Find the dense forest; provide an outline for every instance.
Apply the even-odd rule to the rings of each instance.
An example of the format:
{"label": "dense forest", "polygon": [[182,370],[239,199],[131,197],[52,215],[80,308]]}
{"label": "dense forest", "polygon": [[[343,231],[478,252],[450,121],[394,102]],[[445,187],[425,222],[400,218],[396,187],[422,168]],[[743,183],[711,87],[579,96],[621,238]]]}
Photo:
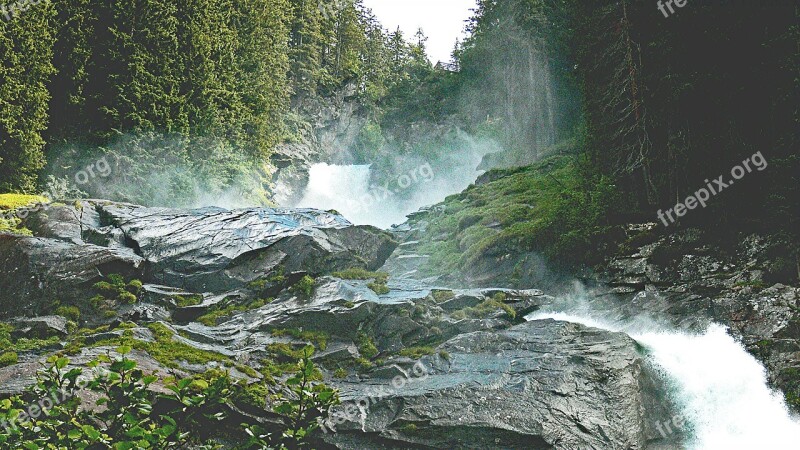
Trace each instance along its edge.
{"label": "dense forest", "polygon": [[[429,61],[425,30],[410,34],[385,28],[361,0],[24,0],[0,11],[0,447],[18,449],[346,448],[795,448],[800,395],[800,3],[793,1],[478,0],[449,61]],[[319,188],[345,198],[333,184],[412,197],[423,181],[462,178],[428,188],[439,196],[389,229],[360,224],[337,206],[304,205],[295,197],[311,190],[314,167],[332,169]],[[407,178],[409,190],[392,192],[384,180]],[[360,203],[373,218],[387,212],[385,205]],[[296,190],[275,188],[285,178]]]}
{"label": "dense forest", "polygon": [[[112,152],[126,170],[126,177],[117,180],[120,184],[145,182],[147,172],[164,165],[183,167],[170,182],[179,186],[197,181],[186,177],[201,177],[204,186],[231,185],[261,168],[274,144],[290,138],[290,99],[328,95],[346,84],[355,84],[366,102],[382,98],[390,88],[408,78],[418,65],[428,65],[421,48],[408,44],[400,32],[390,33],[382,29],[373,16],[356,2],[287,0],[146,1],[122,4],[109,1],[92,2],[79,0],[45,3],[22,13],[14,21],[0,21],[2,105],[0,139],[0,191],[38,192],[48,180],[41,173],[52,174]],[[262,195],[257,178],[241,186]]]}
{"label": "dense forest", "polygon": [[[506,152],[489,160],[488,167],[527,165],[554,153],[576,156],[580,182],[573,206],[600,212],[565,226],[590,229],[635,220],[654,220],[656,210],[669,208],[759,150],[769,163],[768,173],[749,175],[731,192],[722,193],[709,207],[679,222],[737,230],[779,227],[795,234],[800,210],[798,183],[798,7],[788,2],[705,4],[679,10],[680,20],[667,19],[652,5],[624,0],[602,1],[480,0],[468,27],[468,38],[454,49],[453,61],[432,65],[425,56],[425,35],[408,36],[384,28],[359,1],[273,0],[140,1],[128,4],[73,0],[39,4],[14,20],[0,22],[0,86],[0,190],[33,193],[60,183],[54,177],[110,153],[124,169],[121,185],[144,184],[155,167],[179,166],[168,181],[178,193],[197,185],[239,189],[260,203],[269,201],[263,188],[267,157],[277,144],[292,140],[303,126],[304,99],[323,99],[352,86],[365,123],[351,147],[356,160],[374,162],[402,152],[446,153],[453,128],[499,142]],[[129,197],[145,203],[172,201],[144,194]]]}

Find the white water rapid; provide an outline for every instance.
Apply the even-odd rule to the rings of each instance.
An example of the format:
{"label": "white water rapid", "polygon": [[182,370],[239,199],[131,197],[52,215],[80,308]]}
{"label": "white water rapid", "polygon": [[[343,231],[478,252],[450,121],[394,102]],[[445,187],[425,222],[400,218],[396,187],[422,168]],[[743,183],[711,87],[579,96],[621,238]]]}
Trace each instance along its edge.
{"label": "white water rapid", "polygon": [[[670,381],[673,400],[680,411],[679,424],[684,421],[683,429],[689,437],[687,448],[694,450],[787,450],[800,448],[800,421],[790,415],[781,395],[768,387],[765,371],[759,362],[753,357],[719,325],[712,325],[702,334],[693,335],[654,326],[651,322],[619,324],[604,323],[581,313],[575,314],[560,312],[537,312],[527,317],[528,320],[552,319],[582,324],[587,326],[626,333],[649,350],[651,359]],[[666,435],[677,431],[675,425],[657,424]]]}
{"label": "white water rapid", "polygon": [[338,211],[351,222],[358,225],[372,225],[382,228],[405,222],[406,215],[416,211],[422,207],[435,204],[443,200],[449,195],[463,190],[477,178],[481,172],[468,167],[477,167],[479,158],[463,167],[445,171],[427,164],[409,168],[398,174],[396,178],[382,184],[371,184],[371,169],[369,165],[331,165],[323,163],[313,165],[310,169],[310,180],[303,198],[296,206]]}

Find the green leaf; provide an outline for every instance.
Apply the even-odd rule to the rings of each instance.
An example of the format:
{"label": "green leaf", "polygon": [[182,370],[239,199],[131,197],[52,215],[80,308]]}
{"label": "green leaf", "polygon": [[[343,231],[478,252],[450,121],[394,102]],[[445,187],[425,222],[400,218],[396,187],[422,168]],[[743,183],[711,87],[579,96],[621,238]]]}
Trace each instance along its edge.
{"label": "green leaf", "polygon": [[82,429],[84,433],[90,440],[95,441],[99,440],[102,436],[100,432],[90,425],[84,425],[83,424]]}
{"label": "green leaf", "polygon": [[67,435],[70,439],[75,441],[79,440],[82,436],[82,434],[81,430],[77,429],[72,429],[68,431]]}

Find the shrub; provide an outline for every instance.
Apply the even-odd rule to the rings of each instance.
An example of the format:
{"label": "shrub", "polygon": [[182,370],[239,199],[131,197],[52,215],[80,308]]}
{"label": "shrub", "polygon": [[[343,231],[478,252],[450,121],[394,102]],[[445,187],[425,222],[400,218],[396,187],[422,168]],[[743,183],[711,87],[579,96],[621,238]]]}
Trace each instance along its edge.
{"label": "shrub", "polygon": [[246,431],[250,438],[246,448],[301,448],[309,433],[317,429],[331,407],[339,403],[339,398],[337,392],[323,384],[314,382],[319,376],[318,371],[312,361],[313,347],[307,346],[302,350],[302,355],[297,364],[297,369],[294,375],[286,380],[285,384],[289,389],[290,395],[280,393],[273,395],[272,401],[275,406],[273,410],[283,417],[284,430],[277,442],[260,426],[247,426]]}
{"label": "shrub", "polygon": [[72,306],[62,306],[56,309],[55,314],[66,318],[77,323],[80,319],[81,315],[79,308]]}
{"label": "shrub", "polygon": [[[48,366],[38,372],[36,382],[24,396],[15,396],[0,401],[0,423],[7,425],[0,428],[0,447],[16,449],[85,449],[100,450],[144,448],[163,449],[196,448],[220,448],[213,438],[235,434],[230,430],[223,430],[229,402],[240,401],[264,408],[270,392],[265,386],[257,383],[248,385],[232,380],[227,372],[215,369],[194,377],[161,379],[144,373],[133,360],[126,358],[132,348],[123,346],[116,350],[121,356],[113,360],[105,355],[87,364],[93,371],[85,374],[83,368],[70,368],[68,358],[55,356],[48,359]],[[241,424],[248,436],[238,449],[303,448],[306,436],[318,426],[318,419],[326,418],[328,409],[339,402],[337,391],[317,382],[319,372],[311,361],[312,347],[302,350],[299,361],[293,362],[295,375],[286,380],[285,389],[271,397],[274,412],[283,424],[282,431],[273,434],[261,429],[259,425]],[[58,398],[44,413],[20,419],[26,408],[26,398]],[[85,389],[94,392],[99,408],[83,404],[78,392]],[[156,396],[149,387],[160,380],[169,393]]]}
{"label": "shrub", "polygon": [[359,351],[365,358],[371,359],[378,355],[379,351],[373,339],[365,333],[359,332],[357,336],[357,343]]}
{"label": "shrub", "polygon": [[182,296],[178,295],[173,297],[173,299],[178,307],[187,307],[199,305],[203,302],[203,295],[198,295]]}
{"label": "shrub", "polygon": [[[209,444],[207,429],[210,423],[220,422],[224,417],[223,406],[230,392],[224,388],[231,384],[228,378],[219,378],[210,383],[187,379],[166,386],[172,393],[162,396],[158,413],[153,408],[154,397],[148,387],[159,379],[155,376],[146,376],[136,363],[125,356],[131,349],[122,347],[117,350],[123,357],[112,361],[107,356],[90,363],[90,367],[98,369],[87,384],[77,381],[84,371],[79,368],[68,369],[69,359],[61,357],[53,357],[48,360],[49,366],[39,372],[36,384],[29,390],[33,398],[46,398],[59,391],[61,401],[54,405],[45,414],[17,422],[25,403],[20,396],[0,401],[0,418],[13,425],[8,429],[0,431],[0,440],[6,448],[74,448],[78,449],[179,448]],[[83,387],[99,395],[97,403],[104,408],[82,408],[80,398],[77,394]],[[99,371],[101,363],[107,364],[108,370]]]}
{"label": "shrub", "polygon": [[141,293],[143,286],[142,282],[138,280],[133,280],[126,282],[122,276],[118,274],[109,274],[105,280],[95,283],[93,287],[96,291],[97,295],[90,299],[90,304],[106,318],[116,317],[116,313],[112,309],[119,304],[135,304],[139,300],[137,296]]}
{"label": "shrub", "polygon": [[6,367],[12,365],[17,364],[18,360],[18,355],[14,352],[4,352],[0,357],[0,367]]}
{"label": "shrub", "polygon": [[372,282],[374,283],[369,283],[368,286],[372,291],[379,295],[383,295],[387,294],[391,291],[390,290],[386,284],[379,283],[377,282]]}
{"label": "shrub", "polygon": [[455,292],[448,290],[435,290],[431,293],[434,299],[437,303],[442,303],[449,300],[453,299],[455,296]]}
{"label": "shrub", "polygon": [[292,291],[296,294],[306,299],[310,299],[313,295],[316,283],[315,279],[307,275],[302,278],[292,287]]}

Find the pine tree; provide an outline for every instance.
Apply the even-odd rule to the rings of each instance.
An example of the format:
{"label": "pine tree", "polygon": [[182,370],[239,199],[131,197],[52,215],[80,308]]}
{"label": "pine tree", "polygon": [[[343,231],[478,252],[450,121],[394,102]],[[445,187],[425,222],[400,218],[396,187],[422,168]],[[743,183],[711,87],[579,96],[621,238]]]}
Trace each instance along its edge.
{"label": "pine tree", "polygon": [[55,9],[50,1],[31,6],[28,10],[9,14],[11,21],[0,16],[0,191],[35,192],[38,171],[45,165],[43,132],[47,129],[49,120],[48,107],[50,96],[47,85],[54,72],[52,61],[54,39],[53,24]]}

